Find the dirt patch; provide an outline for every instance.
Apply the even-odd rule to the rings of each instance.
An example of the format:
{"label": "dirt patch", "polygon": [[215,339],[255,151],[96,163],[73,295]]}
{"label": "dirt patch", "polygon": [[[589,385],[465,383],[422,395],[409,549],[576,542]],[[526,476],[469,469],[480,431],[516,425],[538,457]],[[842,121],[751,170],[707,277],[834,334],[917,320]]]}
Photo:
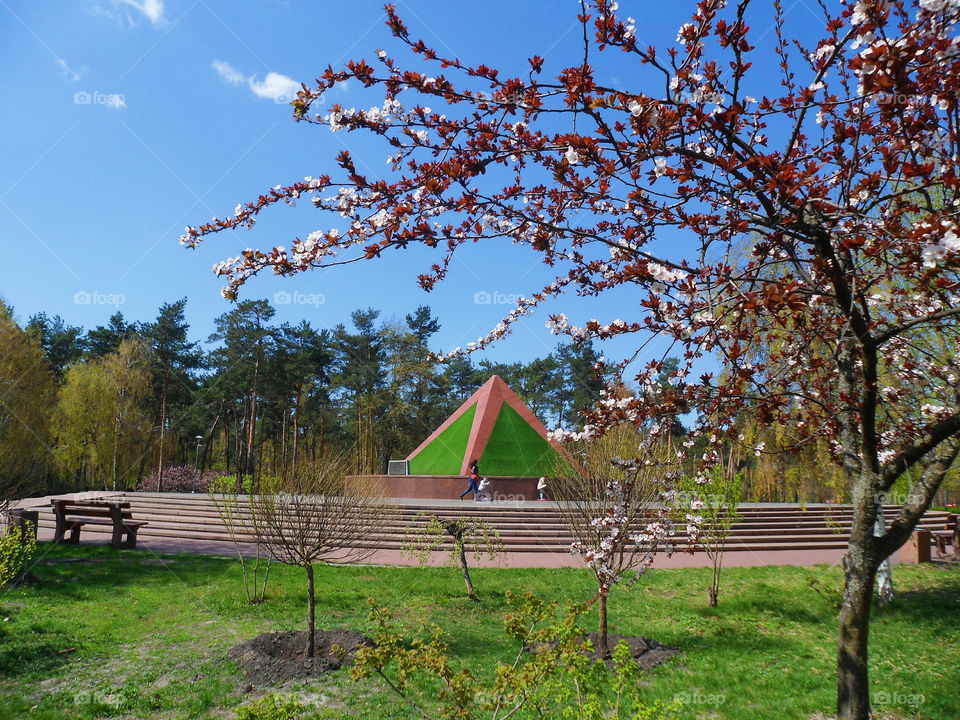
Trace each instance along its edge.
{"label": "dirt patch", "polygon": [[[608,646],[611,652],[621,642],[626,643],[633,657],[641,671],[653,668],[682,653],[678,648],[664,645],[654,640],[640,636],[626,636],[610,633],[608,637]],[[584,635],[585,639],[589,640],[594,649],[584,653],[593,660],[600,659],[601,653],[597,650],[600,640],[600,633],[590,632]],[[612,663],[609,659],[608,665]]]}
{"label": "dirt patch", "polygon": [[314,678],[349,664],[355,653],[361,646],[374,644],[372,639],[357,632],[346,630],[317,630],[315,637],[315,653],[313,657],[306,656],[307,631],[291,631],[261,634],[231,649],[229,656],[246,670],[249,681],[261,686],[276,685],[292,680]]}
{"label": "dirt patch", "polygon": [[[625,642],[629,648],[633,657],[642,671],[653,668],[682,653],[680,649],[675,647],[664,645],[655,640],[639,636],[624,636],[616,634],[608,634],[608,646],[611,651],[621,642]],[[596,649],[599,643],[600,637],[598,633],[592,632],[586,635],[595,649],[588,655],[595,660],[599,657]]]}

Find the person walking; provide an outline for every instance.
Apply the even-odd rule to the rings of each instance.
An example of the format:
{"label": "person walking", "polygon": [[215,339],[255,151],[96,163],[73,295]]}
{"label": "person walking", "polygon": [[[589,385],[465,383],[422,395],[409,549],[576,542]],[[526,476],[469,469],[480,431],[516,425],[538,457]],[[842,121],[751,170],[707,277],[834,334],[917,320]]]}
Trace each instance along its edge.
{"label": "person walking", "polygon": [[460,495],[460,499],[463,500],[464,496],[470,493],[473,493],[473,499],[476,500],[477,496],[479,477],[478,461],[475,459],[471,461],[470,468],[470,472],[467,489]]}
{"label": "person walking", "polygon": [[545,477],[541,477],[538,482],[537,486],[538,496],[538,500],[543,501],[547,500],[546,492],[547,488],[547,482]]}

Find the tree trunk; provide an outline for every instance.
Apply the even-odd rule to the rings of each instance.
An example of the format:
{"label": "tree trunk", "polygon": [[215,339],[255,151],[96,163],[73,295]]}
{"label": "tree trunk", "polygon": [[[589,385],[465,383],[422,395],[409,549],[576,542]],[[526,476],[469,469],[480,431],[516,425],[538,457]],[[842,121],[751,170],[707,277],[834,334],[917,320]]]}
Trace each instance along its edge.
{"label": "tree trunk", "polygon": [[607,593],[602,593],[599,598],[599,605],[598,609],[599,621],[599,641],[597,651],[600,657],[606,658],[610,656],[608,636]]}
{"label": "tree trunk", "polygon": [[297,451],[300,440],[300,394],[298,390],[297,395],[297,400],[293,416],[293,440],[291,444],[290,470],[296,475],[297,469]]}
{"label": "tree trunk", "polygon": [[283,408],[281,427],[280,455],[279,468],[282,468],[278,473],[278,463],[276,457],[276,452],[273,453],[273,461],[274,475],[278,475],[286,478],[288,465],[287,462],[287,421],[288,415],[287,408]]}
{"label": "tree trunk", "polygon": [[298,387],[295,400],[293,420],[292,424],[293,428],[292,447],[291,470],[295,475],[298,456],[299,414],[301,391]]}
{"label": "tree trunk", "polygon": [[120,427],[121,422],[118,414],[115,424],[112,450],[111,471],[112,490],[117,491],[118,464]]}
{"label": "tree trunk", "polygon": [[164,448],[165,431],[166,409],[167,381],[167,373],[164,373],[161,396],[160,424],[159,433],[158,462],[158,472],[157,493],[162,492],[162,485],[164,464],[163,462],[164,458],[163,454]]}
{"label": "tree trunk", "polygon": [[852,537],[843,561],[845,584],[839,619],[838,662],[838,720],[870,720],[868,661],[869,626],[873,588],[876,576],[876,565],[865,548]]}
{"label": "tree trunk", "polygon": [[360,402],[358,393],[356,398],[357,422],[356,446],[357,450],[357,473],[361,475],[364,471],[362,458],[363,456],[362,443],[362,434],[361,413]]}
{"label": "tree trunk", "polygon": [[720,567],[717,556],[715,554],[713,565],[712,579],[711,584],[708,588],[708,606],[715,609],[718,605]]}
{"label": "tree trunk", "polygon": [[458,542],[459,552],[459,560],[467,592],[470,597],[475,597],[476,593],[470,576],[466,556],[465,546],[462,542]]}
{"label": "tree trunk", "polygon": [[[891,566],[889,557],[883,560],[880,564],[877,573],[877,580],[876,584],[878,605],[881,607],[893,602],[895,598]],[[881,538],[886,532],[886,524],[881,505],[878,512],[874,528],[874,535]]]}
{"label": "tree trunk", "polygon": [[257,400],[259,373],[262,351],[262,347],[258,342],[258,350],[255,362],[252,389],[249,422],[247,430],[247,443],[246,474],[251,476],[254,474],[255,464],[254,451],[257,409]]}
{"label": "tree trunk", "polygon": [[309,562],[305,567],[308,581],[308,632],[307,657],[313,657],[315,653],[315,597],[314,568]]}

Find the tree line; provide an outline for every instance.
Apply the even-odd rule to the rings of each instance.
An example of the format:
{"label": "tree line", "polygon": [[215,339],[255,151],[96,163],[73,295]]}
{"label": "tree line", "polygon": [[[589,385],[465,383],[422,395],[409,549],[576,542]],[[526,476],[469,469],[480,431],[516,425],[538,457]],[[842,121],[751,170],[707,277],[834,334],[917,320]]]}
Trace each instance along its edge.
{"label": "tree line", "polygon": [[493,374],[499,374],[547,425],[576,429],[583,423],[577,411],[596,401],[603,386],[593,367],[599,356],[591,345],[560,344],[554,351],[528,362],[498,363],[460,358],[441,366],[430,360],[431,343],[441,326],[429,307],[421,306],[401,320],[383,318],[379,309],[353,311],[350,323],[319,329],[306,320],[296,324],[275,321],[275,310],[267,300],[244,300],[215,319],[215,330],[204,343],[192,339],[185,315],[186,299],[162,305],[153,320],[133,323],[117,311],[106,323],[88,330],[66,323],[60,316],[39,312],[18,325],[10,308],[0,304],[0,386],[5,392],[0,411],[0,458],[5,488],[20,487],[19,494],[104,488],[178,489],[185,475],[202,476],[207,469],[221,474],[286,476],[332,447],[348,455],[351,473],[383,473],[388,460],[404,457]]}
{"label": "tree line", "polygon": [[[383,318],[375,308],[354,311],[350,324],[318,329],[306,320],[296,324],[274,322],[275,310],[267,300],[242,300],[216,319],[215,330],[204,343],[192,339],[185,315],[186,299],[162,305],[151,322],[130,322],[118,311],[104,324],[87,330],[40,311],[18,325],[10,308],[0,304],[0,484],[6,496],[92,489],[203,490],[215,475],[285,476],[316,461],[329,448],[347,454],[350,473],[381,473],[390,459],[403,458],[493,374],[499,374],[546,425],[576,431],[585,424],[581,411],[598,401],[604,380],[594,374],[598,354],[592,344],[560,343],[552,352],[525,362],[499,363],[460,357],[439,365],[430,358],[430,343],[441,327],[428,306],[421,306],[401,320]],[[728,464],[742,475],[745,501],[802,502],[849,501],[849,487],[830,461],[827,443],[809,443],[785,452],[781,429],[764,427],[752,410],[739,415],[740,440],[726,445]],[[679,361],[667,358],[652,390],[667,389]],[[941,489],[939,502],[956,502],[960,482],[953,472]],[[703,448],[703,439],[688,440],[685,425],[674,420],[674,443],[694,442],[694,455]],[[635,392],[622,386],[619,392],[633,396]],[[909,493],[909,482],[898,489]]]}

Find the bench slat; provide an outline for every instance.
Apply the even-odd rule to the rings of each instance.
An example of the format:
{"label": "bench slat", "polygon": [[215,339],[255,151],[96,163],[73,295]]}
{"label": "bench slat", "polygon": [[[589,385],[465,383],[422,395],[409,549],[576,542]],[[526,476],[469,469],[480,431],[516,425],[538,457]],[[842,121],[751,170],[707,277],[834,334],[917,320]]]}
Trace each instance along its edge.
{"label": "bench slat", "polygon": [[87,502],[62,499],[54,499],[50,501],[53,506],[57,527],[55,540],[63,540],[68,530],[70,531],[70,542],[78,542],[81,529],[85,525],[113,526],[112,546],[116,548],[125,547],[132,548],[136,546],[136,531],[149,522],[133,520],[129,502],[109,501],[95,501]]}

